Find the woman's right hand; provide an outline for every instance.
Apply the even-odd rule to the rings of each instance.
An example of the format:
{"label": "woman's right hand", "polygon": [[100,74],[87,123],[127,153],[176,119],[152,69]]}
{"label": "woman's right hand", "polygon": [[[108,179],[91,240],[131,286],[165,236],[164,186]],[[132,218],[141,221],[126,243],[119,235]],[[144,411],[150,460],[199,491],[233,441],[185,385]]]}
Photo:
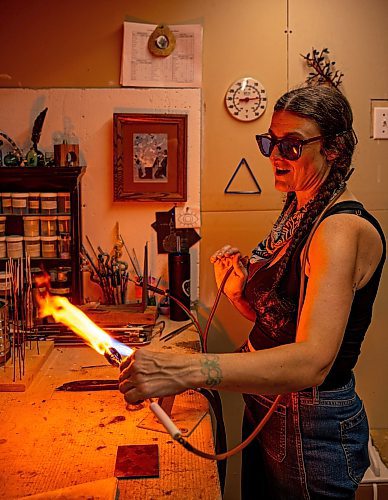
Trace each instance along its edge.
{"label": "woman's right hand", "polygon": [[240,300],[243,294],[244,289],[247,277],[247,271],[241,260],[241,254],[238,249],[229,245],[226,245],[211,256],[210,261],[214,266],[215,277],[218,289],[220,287],[226,273],[230,267],[234,267],[225,284],[223,291],[228,298],[233,302]]}

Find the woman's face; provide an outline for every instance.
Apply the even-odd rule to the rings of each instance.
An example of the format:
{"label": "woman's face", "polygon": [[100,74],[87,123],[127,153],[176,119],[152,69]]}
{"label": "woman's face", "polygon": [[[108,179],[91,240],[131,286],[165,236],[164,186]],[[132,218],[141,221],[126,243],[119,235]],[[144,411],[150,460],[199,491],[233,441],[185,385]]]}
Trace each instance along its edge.
{"label": "woman's face", "polygon": [[[269,157],[272,164],[274,172],[276,189],[283,192],[295,191],[298,199],[298,206],[302,205],[312,198],[329,173],[329,167],[322,146],[322,142],[319,140],[303,146],[301,155],[298,160],[292,161],[283,158],[279,152],[277,144]],[[315,137],[321,135],[321,131],[314,121],[297,115],[291,112],[285,111],[276,111],[273,115],[269,132],[273,138],[280,139],[287,137],[298,138],[303,140]]]}

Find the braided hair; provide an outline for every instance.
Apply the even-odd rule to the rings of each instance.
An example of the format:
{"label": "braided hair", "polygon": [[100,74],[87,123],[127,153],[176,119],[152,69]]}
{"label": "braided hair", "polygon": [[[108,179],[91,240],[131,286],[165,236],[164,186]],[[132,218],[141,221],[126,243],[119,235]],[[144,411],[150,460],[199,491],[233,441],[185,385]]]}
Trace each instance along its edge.
{"label": "braided hair", "polygon": [[[296,311],[296,305],[281,297],[280,286],[287,270],[288,264],[297,246],[309,233],[315,221],[328,204],[336,191],[344,185],[350,170],[352,157],[356,143],[356,137],[352,128],[353,117],[351,108],[345,96],[335,88],[326,86],[310,86],[292,90],[283,95],[275,104],[274,111],[286,111],[314,121],[319,128],[323,137],[322,146],[322,153],[326,156],[330,170],[328,177],[320,187],[315,196],[307,203],[305,214],[280,262],[274,281],[270,290],[260,296],[256,302],[256,307],[263,322],[268,324],[273,329],[281,328],[288,321],[291,312]],[[295,192],[289,192],[282,211],[284,212],[295,197]]]}

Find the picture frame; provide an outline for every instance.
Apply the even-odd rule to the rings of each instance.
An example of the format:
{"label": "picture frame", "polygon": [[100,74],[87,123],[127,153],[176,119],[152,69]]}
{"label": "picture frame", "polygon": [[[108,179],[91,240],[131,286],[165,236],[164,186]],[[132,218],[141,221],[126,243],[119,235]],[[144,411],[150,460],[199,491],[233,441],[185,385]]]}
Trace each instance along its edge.
{"label": "picture frame", "polygon": [[113,165],[114,187],[114,201],[157,201],[180,202],[187,201],[187,115],[182,114],[113,113]]}

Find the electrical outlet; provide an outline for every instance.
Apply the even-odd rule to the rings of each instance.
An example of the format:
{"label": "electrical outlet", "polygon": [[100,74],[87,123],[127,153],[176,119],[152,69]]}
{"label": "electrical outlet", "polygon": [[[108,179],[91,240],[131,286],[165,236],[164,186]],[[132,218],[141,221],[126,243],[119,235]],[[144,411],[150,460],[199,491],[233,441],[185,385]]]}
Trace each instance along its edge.
{"label": "electrical outlet", "polygon": [[373,134],[373,139],[388,139],[388,107],[374,107]]}

